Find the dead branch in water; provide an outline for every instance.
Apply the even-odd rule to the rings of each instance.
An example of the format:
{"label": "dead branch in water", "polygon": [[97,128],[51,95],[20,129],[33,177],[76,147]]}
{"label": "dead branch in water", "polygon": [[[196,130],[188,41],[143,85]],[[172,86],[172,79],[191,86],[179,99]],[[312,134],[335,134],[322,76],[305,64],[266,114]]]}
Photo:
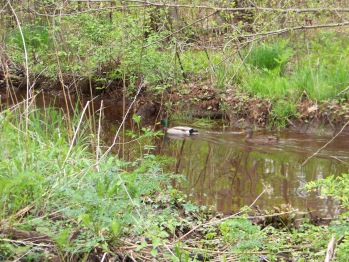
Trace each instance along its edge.
{"label": "dead branch in water", "polygon": [[331,143],[338,135],[342,133],[345,128],[349,123],[349,121],[345,123],[345,124],[337,134],[329,141],[323,146],[320,148],[313,154],[306,159],[301,165],[302,166],[304,166],[311,158],[315,156],[323,149]]}

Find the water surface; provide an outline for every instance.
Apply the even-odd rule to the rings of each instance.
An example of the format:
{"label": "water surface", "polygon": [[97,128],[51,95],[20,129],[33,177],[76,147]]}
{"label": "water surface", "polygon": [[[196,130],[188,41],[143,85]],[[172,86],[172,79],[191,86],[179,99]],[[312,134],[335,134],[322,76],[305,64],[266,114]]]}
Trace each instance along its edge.
{"label": "water surface", "polygon": [[[177,185],[189,194],[190,198],[200,204],[213,206],[219,211],[226,213],[232,213],[237,211],[245,205],[250,205],[267,185],[272,188],[272,192],[264,195],[255,203],[262,209],[270,209],[285,203],[290,203],[293,207],[306,212],[308,209],[321,216],[334,217],[340,213],[338,204],[331,198],[320,199],[316,193],[307,193],[303,188],[307,182],[323,178],[332,174],[337,175],[348,172],[349,154],[349,138],[345,136],[339,136],[315,156],[311,157],[314,153],[332,138],[328,136],[321,136],[290,132],[275,133],[257,132],[256,135],[277,135],[281,141],[276,145],[255,145],[247,144],[243,141],[244,135],[238,133],[239,130],[227,130],[223,132],[211,130],[207,131],[201,131],[200,135],[181,140],[171,140],[163,144],[163,152],[176,157],[176,163],[173,167],[173,172],[185,174],[189,184]],[[309,157],[311,158],[304,164]]]}

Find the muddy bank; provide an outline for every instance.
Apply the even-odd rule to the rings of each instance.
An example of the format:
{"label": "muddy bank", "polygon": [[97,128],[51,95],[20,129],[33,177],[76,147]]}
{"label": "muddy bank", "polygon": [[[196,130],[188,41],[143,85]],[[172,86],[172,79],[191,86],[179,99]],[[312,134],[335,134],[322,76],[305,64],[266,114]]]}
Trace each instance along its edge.
{"label": "muddy bank", "polygon": [[[174,114],[183,114],[183,117],[194,118],[211,118],[222,122],[226,125],[238,127],[240,118],[260,128],[277,129],[275,116],[271,114],[275,102],[268,99],[263,99],[244,93],[232,87],[225,90],[215,89],[210,83],[196,83],[184,84],[178,87],[171,87],[158,94],[149,86],[143,85],[131,112],[142,116],[142,124],[149,125],[154,123],[165,114],[169,117]],[[68,96],[70,101],[79,98],[86,100],[93,98],[95,102],[106,101],[109,113],[114,112],[113,107],[127,107],[133,99],[137,90],[124,89],[122,79],[108,79],[104,70],[96,73],[95,77],[86,77],[75,75],[63,75],[55,79],[51,79],[39,74],[32,74],[29,78],[29,82],[34,94],[41,92],[49,96],[55,97],[57,101],[61,101],[58,105],[63,106]],[[286,127],[296,131],[310,133],[323,133],[332,135],[340,132],[349,134],[349,126],[344,126],[349,120],[349,100],[319,102],[309,99],[305,92],[296,103],[297,114],[286,118]],[[0,69],[0,90],[2,103],[14,103],[26,96],[27,80],[24,70],[17,67],[8,60],[1,59],[2,65]],[[106,77],[104,82],[97,81],[102,77]],[[168,108],[167,104],[171,104],[170,113]]]}

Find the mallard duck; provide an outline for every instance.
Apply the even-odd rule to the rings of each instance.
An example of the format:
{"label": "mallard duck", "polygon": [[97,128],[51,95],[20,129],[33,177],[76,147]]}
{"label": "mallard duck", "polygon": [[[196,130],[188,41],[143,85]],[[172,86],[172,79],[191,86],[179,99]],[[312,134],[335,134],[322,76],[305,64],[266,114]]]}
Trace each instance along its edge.
{"label": "mallard duck", "polygon": [[249,126],[247,126],[243,128],[246,134],[247,134],[244,140],[247,142],[255,144],[277,144],[278,142],[278,138],[273,136],[265,136],[253,137],[253,131],[251,127]]}
{"label": "mallard duck", "polygon": [[166,119],[162,119],[161,121],[156,124],[161,124],[164,126],[164,130],[165,134],[176,136],[186,136],[198,134],[198,130],[196,130],[190,127],[183,126],[179,126],[168,128],[168,123]]}

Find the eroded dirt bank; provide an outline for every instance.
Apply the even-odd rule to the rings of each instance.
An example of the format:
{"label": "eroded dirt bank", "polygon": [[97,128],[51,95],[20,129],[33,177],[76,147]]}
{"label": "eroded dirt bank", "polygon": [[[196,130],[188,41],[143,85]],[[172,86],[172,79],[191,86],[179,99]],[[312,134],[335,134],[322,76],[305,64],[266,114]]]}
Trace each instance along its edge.
{"label": "eroded dirt bank", "polygon": [[[151,124],[158,120],[164,112],[169,115],[178,113],[185,114],[189,117],[209,118],[223,121],[225,125],[239,126],[238,120],[243,119],[254,125],[263,128],[276,129],[278,121],[272,113],[273,106],[276,102],[269,99],[262,99],[237,90],[238,88],[230,87],[225,90],[213,88],[210,83],[192,83],[170,88],[157,93],[149,86],[144,85],[138,94],[132,112],[142,116],[143,124]],[[122,107],[125,96],[125,106],[129,105],[137,93],[137,89],[133,91],[123,89],[121,80],[109,80],[102,84],[90,78],[71,75],[65,75],[53,80],[43,76],[34,74],[28,79],[34,94],[41,92],[47,95],[53,96],[64,103],[67,97],[74,99],[81,97],[85,99],[95,98],[95,102],[102,100],[108,101],[108,107]],[[303,93],[296,103],[297,114],[284,117],[285,127],[301,132],[335,134],[340,132],[349,134],[349,125],[347,126],[349,119],[349,100],[319,102],[309,99],[306,93]],[[23,71],[18,68],[3,65],[0,70],[0,90],[2,103],[12,104],[26,96],[27,80]],[[171,109],[168,113],[169,103]]]}

